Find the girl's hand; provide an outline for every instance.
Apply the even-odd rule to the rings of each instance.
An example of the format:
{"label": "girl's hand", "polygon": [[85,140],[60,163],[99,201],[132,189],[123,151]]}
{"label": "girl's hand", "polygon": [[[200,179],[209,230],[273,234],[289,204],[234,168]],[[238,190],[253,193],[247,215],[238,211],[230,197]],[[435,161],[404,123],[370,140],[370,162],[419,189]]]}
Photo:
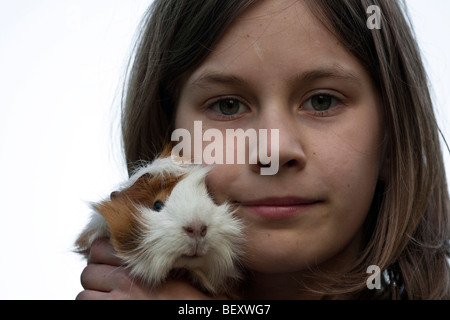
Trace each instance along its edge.
{"label": "girl's hand", "polygon": [[139,280],[134,279],[130,276],[129,271],[120,259],[115,256],[115,251],[108,239],[98,239],[93,243],[88,260],[88,264],[83,271],[81,275],[81,283],[84,290],[77,295],[76,300],[96,300],[115,299],[120,300],[131,299],[135,300],[140,299],[162,300],[177,299],[211,299],[195,288],[186,281],[170,279],[160,286],[154,289],[150,289],[142,284]]}

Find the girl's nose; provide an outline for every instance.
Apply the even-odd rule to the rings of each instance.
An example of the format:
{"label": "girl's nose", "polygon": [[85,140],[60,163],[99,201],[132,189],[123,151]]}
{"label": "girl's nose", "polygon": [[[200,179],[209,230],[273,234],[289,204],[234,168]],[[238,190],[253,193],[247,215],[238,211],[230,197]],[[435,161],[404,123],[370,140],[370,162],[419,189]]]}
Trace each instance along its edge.
{"label": "girl's nose", "polygon": [[[266,140],[267,146],[267,151],[270,157],[261,156],[263,153],[258,152],[258,160],[257,164],[252,166],[252,170],[259,173],[262,168],[270,167],[273,163],[267,163],[269,159],[278,158],[278,173],[283,173],[287,171],[291,172],[303,169],[306,164],[306,155],[304,149],[305,140],[302,133],[301,126],[296,117],[288,112],[284,112],[280,111],[281,108],[274,108],[272,112],[266,112],[261,114],[261,118],[258,122],[258,129],[267,129],[268,135]],[[278,139],[271,139],[269,136],[274,134],[274,130],[278,130]],[[279,154],[276,158],[274,153]]]}

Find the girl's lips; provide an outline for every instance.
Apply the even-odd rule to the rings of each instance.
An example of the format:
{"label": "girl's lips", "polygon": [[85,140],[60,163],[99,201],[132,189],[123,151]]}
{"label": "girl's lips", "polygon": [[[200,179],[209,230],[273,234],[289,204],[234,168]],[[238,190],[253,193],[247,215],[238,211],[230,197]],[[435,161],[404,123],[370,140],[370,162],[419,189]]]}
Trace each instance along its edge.
{"label": "girl's lips", "polygon": [[264,219],[269,220],[277,220],[288,219],[296,216],[300,214],[313,206],[319,202],[315,200],[310,200],[298,198],[288,198],[267,198],[253,201],[243,202],[239,203],[251,213],[256,215]]}

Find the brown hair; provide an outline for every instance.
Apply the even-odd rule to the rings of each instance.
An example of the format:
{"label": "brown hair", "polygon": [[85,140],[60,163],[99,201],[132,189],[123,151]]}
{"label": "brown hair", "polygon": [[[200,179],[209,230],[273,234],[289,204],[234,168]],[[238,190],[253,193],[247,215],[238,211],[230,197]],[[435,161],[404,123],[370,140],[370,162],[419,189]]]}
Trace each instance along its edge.
{"label": "brown hair", "polygon": [[[346,294],[355,297],[374,297],[418,299],[437,299],[450,298],[450,271],[448,260],[450,253],[450,207],[438,127],[436,122],[425,72],[417,44],[407,19],[405,5],[398,1],[386,0],[321,0],[306,1],[311,10],[329,30],[367,69],[378,89],[383,103],[386,132],[386,150],[387,180],[379,183],[371,211],[366,222],[366,243],[359,259],[345,277],[339,276],[327,290],[330,297]],[[167,142],[172,131],[178,92],[184,76],[196,68],[211,51],[226,29],[254,0],[218,0],[200,1],[178,0],[155,0],[145,16],[129,74],[123,101],[122,128],[125,154],[130,173],[136,161],[153,159]],[[384,289],[371,292],[366,288],[366,268],[374,263],[384,271]],[[367,29],[367,7],[376,4],[381,10],[381,29]]]}

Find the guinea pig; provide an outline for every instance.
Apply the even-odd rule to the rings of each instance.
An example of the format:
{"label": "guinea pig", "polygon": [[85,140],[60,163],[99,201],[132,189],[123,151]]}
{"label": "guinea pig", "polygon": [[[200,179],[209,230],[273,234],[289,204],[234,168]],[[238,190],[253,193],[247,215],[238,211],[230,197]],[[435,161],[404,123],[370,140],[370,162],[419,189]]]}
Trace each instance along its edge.
{"label": "guinea pig", "polygon": [[235,215],[236,207],[226,202],[219,205],[214,202],[206,187],[205,178],[211,168],[199,165],[182,165],[173,160],[170,155],[164,154],[150,163],[142,164],[127,181],[123,183],[119,190],[111,193],[110,199],[93,204],[92,218],[75,242],[76,251],[87,257],[94,239],[108,236],[118,255],[130,268],[130,274],[138,278],[151,287],[159,285],[171,274],[181,270],[195,286],[207,293],[214,295],[221,294],[229,294],[241,278],[240,263],[243,256],[243,224]]}

